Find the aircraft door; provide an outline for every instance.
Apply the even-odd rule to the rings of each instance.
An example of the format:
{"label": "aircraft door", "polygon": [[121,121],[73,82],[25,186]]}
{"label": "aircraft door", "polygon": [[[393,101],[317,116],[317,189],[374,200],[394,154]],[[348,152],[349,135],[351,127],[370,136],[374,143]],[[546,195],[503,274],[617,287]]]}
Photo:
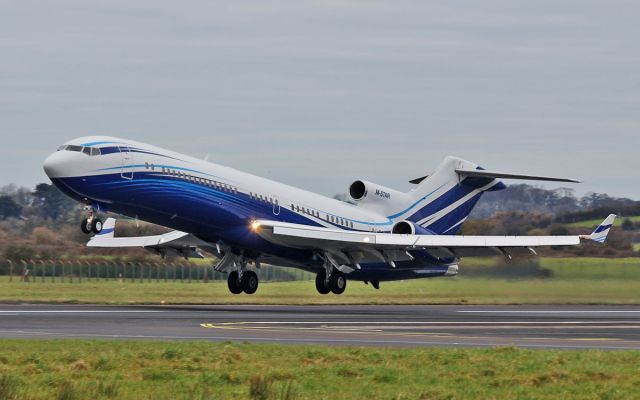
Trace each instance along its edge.
{"label": "aircraft door", "polygon": [[277,195],[274,195],[273,198],[273,214],[275,215],[279,215],[280,213],[280,204],[279,199]]}
{"label": "aircraft door", "polygon": [[121,177],[125,179],[133,179],[133,155],[128,146],[124,145],[119,145],[118,147],[120,152],[122,165],[121,173]]}

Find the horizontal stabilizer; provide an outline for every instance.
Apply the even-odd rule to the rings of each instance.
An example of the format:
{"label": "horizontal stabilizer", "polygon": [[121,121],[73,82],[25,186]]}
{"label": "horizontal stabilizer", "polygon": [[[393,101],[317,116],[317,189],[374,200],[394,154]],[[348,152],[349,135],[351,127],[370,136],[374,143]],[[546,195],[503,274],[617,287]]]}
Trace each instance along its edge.
{"label": "horizontal stabilizer", "polygon": [[107,248],[130,248],[134,247],[147,249],[162,255],[169,253],[173,253],[186,258],[205,258],[198,249],[209,246],[207,243],[187,233],[178,231],[173,231],[160,235],[132,237],[114,237],[115,229],[116,219],[112,218],[108,218],[104,224],[102,232],[91,238],[87,244],[87,247]]}
{"label": "horizontal stabilizer", "polygon": [[484,177],[489,178],[510,179],[527,180],[546,181],[557,182],[580,183],[580,181],[575,179],[529,175],[506,173],[494,171],[482,170],[474,170],[456,169],[456,173],[462,178],[467,177]]}

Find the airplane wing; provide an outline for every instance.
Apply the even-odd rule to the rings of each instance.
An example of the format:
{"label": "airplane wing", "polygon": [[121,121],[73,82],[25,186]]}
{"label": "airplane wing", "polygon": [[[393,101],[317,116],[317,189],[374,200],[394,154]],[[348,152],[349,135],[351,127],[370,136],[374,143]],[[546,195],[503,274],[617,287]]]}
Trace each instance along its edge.
{"label": "airplane wing", "polygon": [[98,234],[91,238],[87,245],[89,247],[108,248],[137,247],[146,249],[161,255],[172,253],[188,258],[204,258],[204,255],[199,251],[198,247],[204,247],[209,245],[188,233],[178,231],[174,231],[159,235],[135,237],[114,237],[116,220],[113,218],[108,218],[103,225],[103,230]]}
{"label": "airplane wing", "polygon": [[521,253],[535,254],[534,247],[545,246],[570,246],[580,244],[582,240],[591,240],[603,243],[615,217],[612,213],[591,235],[573,236],[463,236],[441,235],[413,235],[350,231],[332,229],[272,221],[261,220],[254,223],[254,230],[262,237],[272,243],[299,248],[326,251],[341,259],[339,263],[348,264],[381,261],[392,263],[396,261],[411,260],[410,250],[426,250],[435,257],[453,257],[502,255],[509,258],[513,255]]}

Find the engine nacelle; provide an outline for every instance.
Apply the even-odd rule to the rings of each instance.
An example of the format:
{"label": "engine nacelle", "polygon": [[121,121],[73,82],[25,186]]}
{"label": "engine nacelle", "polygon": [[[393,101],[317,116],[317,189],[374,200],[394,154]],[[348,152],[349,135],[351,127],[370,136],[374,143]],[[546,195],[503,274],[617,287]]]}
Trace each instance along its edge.
{"label": "engine nacelle", "polygon": [[417,234],[419,235],[428,234],[432,234],[434,233],[410,221],[404,220],[395,223],[392,228],[392,234],[408,234],[413,235]]}
{"label": "engine nacelle", "polygon": [[403,205],[407,203],[407,194],[387,187],[363,180],[356,180],[349,186],[349,194],[352,200],[365,207],[371,209],[385,213],[396,210]]}

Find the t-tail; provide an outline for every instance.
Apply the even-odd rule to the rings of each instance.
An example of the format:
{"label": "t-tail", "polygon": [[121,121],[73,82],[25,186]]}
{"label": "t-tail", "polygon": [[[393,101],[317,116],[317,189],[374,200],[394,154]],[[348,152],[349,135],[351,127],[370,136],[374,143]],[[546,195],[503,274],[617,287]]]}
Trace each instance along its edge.
{"label": "t-tail", "polygon": [[578,183],[575,179],[558,178],[508,173],[487,170],[474,163],[460,158],[449,156],[441,163],[431,175],[411,180],[417,186],[407,194],[406,203],[399,211],[389,216],[395,221],[408,221],[424,233],[433,233],[443,235],[452,235],[457,233],[483,194],[488,191],[502,190],[506,187],[500,179],[534,180]]}

